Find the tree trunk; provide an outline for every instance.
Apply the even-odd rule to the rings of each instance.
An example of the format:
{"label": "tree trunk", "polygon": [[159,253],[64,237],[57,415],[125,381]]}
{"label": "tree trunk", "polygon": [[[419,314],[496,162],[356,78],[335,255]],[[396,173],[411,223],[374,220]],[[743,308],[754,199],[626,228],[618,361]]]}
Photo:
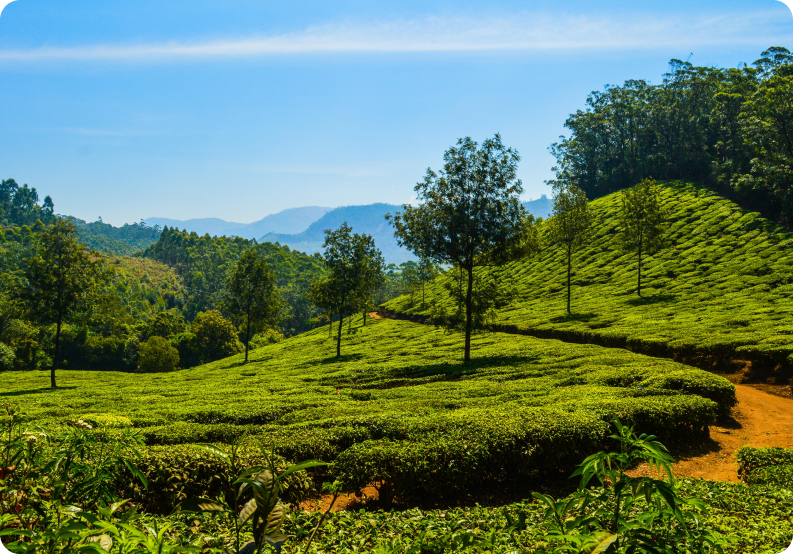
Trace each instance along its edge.
{"label": "tree trunk", "polygon": [[337,343],[337,357],[340,357],[341,349],[341,338],[343,326],[343,315],[340,311],[340,316],[338,332]]}
{"label": "tree trunk", "polygon": [[641,280],[642,258],[642,246],[640,242],[638,253],[638,271],[637,292],[640,297],[641,295]]}
{"label": "tree trunk", "polygon": [[332,314],[329,314],[329,338],[332,338],[332,328],[333,324],[332,319]]}
{"label": "tree trunk", "polygon": [[55,374],[57,367],[59,355],[59,346],[61,331],[62,322],[62,318],[59,314],[56,327],[55,349],[53,363],[51,370],[51,388],[57,388]]}
{"label": "tree trunk", "polygon": [[472,325],[472,301],[473,279],[473,265],[468,267],[468,284],[466,298],[466,317],[465,340],[465,345],[464,362],[470,362],[470,349]]}
{"label": "tree trunk", "polygon": [[363,325],[365,328],[366,324],[366,311],[365,309],[362,313],[363,321]]}
{"label": "tree trunk", "polygon": [[569,316],[571,313],[571,260],[572,244],[568,242],[568,246],[567,283],[567,312]]}
{"label": "tree trunk", "polygon": [[423,280],[422,282],[422,309],[426,308],[425,307],[425,284]]}
{"label": "tree trunk", "polygon": [[246,324],[245,347],[245,358],[244,363],[247,364],[248,362],[249,345],[250,335],[250,319],[248,319]]}

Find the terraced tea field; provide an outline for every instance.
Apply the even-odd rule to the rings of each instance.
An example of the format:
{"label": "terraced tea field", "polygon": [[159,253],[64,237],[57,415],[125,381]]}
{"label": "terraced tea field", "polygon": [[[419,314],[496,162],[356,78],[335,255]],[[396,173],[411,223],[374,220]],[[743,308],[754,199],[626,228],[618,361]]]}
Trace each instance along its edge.
{"label": "terraced tea field", "polygon": [[346,323],[342,359],[337,359],[326,327],[252,352],[252,362],[243,366],[239,355],[193,369],[164,374],[63,371],[60,376],[61,389],[49,391],[47,372],[21,373],[0,385],[0,399],[18,401],[37,422],[46,425],[77,417],[100,424],[129,424],[141,428],[149,445],[228,442],[245,432],[275,446],[277,451],[291,460],[314,458],[337,462],[334,470],[352,484],[387,481],[398,491],[435,488],[449,492],[473,481],[499,478],[502,473],[564,472],[603,444],[611,421],[617,418],[669,439],[685,437],[702,430],[735,403],[734,386],[721,377],[668,360],[655,359],[621,350],[497,333],[476,338],[473,365],[460,365],[461,337],[409,322],[373,319],[362,329],[359,317],[349,336]]}
{"label": "terraced tea field", "polygon": [[[780,363],[789,373],[793,343],[793,233],[772,224],[705,189],[683,183],[665,184],[662,198],[670,213],[670,248],[644,260],[643,299],[635,294],[637,265],[636,255],[621,253],[618,244],[619,193],[595,200],[591,204],[595,217],[590,243],[574,256],[573,315],[566,315],[566,258],[561,248],[545,240],[541,253],[481,275],[514,285],[517,295],[512,305],[499,311],[498,326],[545,337],[623,347],[647,354],[685,359],[702,356],[722,366],[735,358],[751,360],[756,368],[772,368]],[[409,295],[388,302],[385,307],[398,313],[429,315],[432,304],[449,302],[441,277],[426,290],[426,306],[422,308],[419,294],[412,305]]]}

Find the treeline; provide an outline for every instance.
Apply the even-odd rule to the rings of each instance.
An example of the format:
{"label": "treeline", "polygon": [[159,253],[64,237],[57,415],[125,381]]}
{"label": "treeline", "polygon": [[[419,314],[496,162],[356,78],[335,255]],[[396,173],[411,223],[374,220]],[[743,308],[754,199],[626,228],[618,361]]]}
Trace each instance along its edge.
{"label": "treeline", "polygon": [[646,178],[661,180],[681,179],[703,183],[744,206],[789,225],[793,222],[793,64],[793,56],[786,48],[774,47],[762,53],[762,57],[750,66],[726,69],[695,66],[688,62],[672,60],[661,84],[653,85],[644,80],[628,80],[621,86],[609,86],[602,92],[593,92],[587,100],[587,107],[571,115],[564,124],[572,133],[550,147],[557,160],[556,177],[550,184],[575,184],[592,199],[632,186]]}

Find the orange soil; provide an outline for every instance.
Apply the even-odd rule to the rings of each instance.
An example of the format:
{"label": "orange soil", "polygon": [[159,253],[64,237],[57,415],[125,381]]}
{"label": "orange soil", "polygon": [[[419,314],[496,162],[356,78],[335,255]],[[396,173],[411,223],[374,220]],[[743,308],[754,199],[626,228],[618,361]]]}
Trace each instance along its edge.
{"label": "orange soil", "polygon": [[[735,453],[742,446],[763,447],[776,446],[786,448],[793,448],[793,399],[767,393],[758,386],[740,384],[736,384],[736,391],[739,404],[733,410],[732,417],[728,423],[723,422],[710,427],[710,437],[696,445],[681,449],[669,448],[678,461],[674,466],[675,475],[679,477],[701,478],[718,481],[738,482]],[[648,474],[648,468],[640,466],[635,474]]]}

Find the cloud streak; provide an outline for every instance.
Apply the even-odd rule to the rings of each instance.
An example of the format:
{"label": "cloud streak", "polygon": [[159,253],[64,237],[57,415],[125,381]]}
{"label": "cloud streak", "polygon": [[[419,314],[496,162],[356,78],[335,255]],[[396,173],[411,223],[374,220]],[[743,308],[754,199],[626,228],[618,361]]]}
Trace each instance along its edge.
{"label": "cloud streak", "polygon": [[364,53],[497,52],[526,52],[668,48],[682,46],[740,44],[765,45],[791,39],[791,34],[780,25],[779,13],[775,11],[693,17],[662,18],[644,14],[619,19],[587,16],[536,14],[523,14],[508,18],[430,18],[369,23],[340,23],[311,27],[301,31],[269,36],[258,36],[212,40],[140,44],[55,47],[51,46],[21,50],[10,49],[0,50],[0,61],[36,62],[57,61],[109,61],[154,62],[235,58],[250,58],[285,55]]}

